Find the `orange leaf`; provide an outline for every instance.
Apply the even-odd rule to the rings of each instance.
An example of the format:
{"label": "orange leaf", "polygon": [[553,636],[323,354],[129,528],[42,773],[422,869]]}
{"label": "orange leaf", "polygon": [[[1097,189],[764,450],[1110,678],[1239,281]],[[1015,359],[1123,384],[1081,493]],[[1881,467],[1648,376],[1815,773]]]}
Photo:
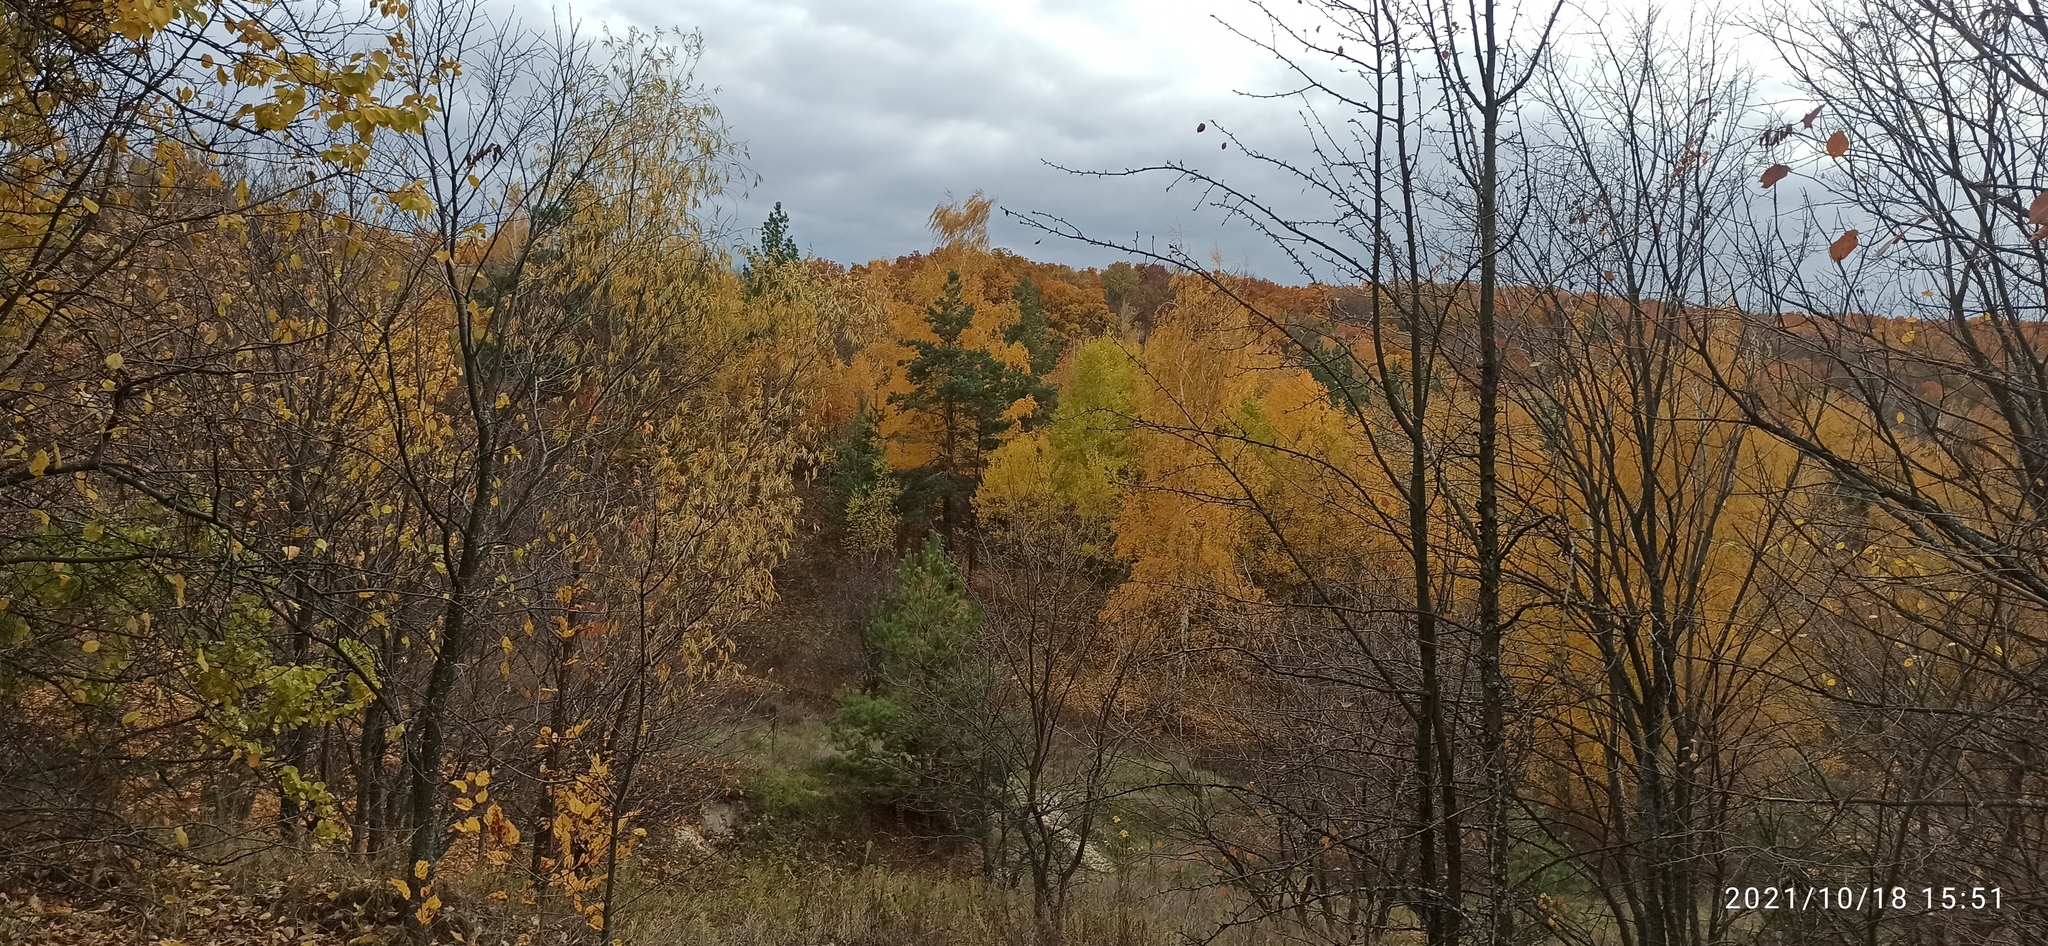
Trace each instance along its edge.
{"label": "orange leaf", "polygon": [[1846,133],[1838,131],[1829,137],[1826,142],[1826,153],[1832,158],[1841,158],[1847,153],[1849,146],[1849,139]]}
{"label": "orange leaf", "polygon": [[1760,181],[1762,187],[1769,188],[1787,176],[1791,170],[1787,165],[1781,163],[1770,166],[1762,175]]}
{"label": "orange leaf", "polygon": [[2042,191],[2033,198],[2028,211],[2028,223],[2035,226],[2048,226],[2048,191]]}
{"label": "orange leaf", "polygon": [[1841,262],[1858,247],[1859,235],[1857,230],[1852,229],[1845,233],[1830,245],[1829,250],[1830,258],[1837,263]]}
{"label": "orange leaf", "polygon": [[500,806],[493,804],[487,810],[484,821],[488,840],[495,845],[510,847],[518,844],[520,840],[520,833],[516,826],[505,816]]}

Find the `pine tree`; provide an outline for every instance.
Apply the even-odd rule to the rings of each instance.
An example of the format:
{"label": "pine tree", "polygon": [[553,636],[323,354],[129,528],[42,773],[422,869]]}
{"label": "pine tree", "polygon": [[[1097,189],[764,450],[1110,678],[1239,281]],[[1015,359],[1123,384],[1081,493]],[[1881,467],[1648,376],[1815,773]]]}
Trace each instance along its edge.
{"label": "pine tree", "polygon": [[781,266],[801,260],[801,254],[789,232],[789,220],[778,201],[762,226],[760,246],[743,249],[749,259],[743,270],[743,276],[749,295],[759,294],[765,283],[765,274]]}
{"label": "pine tree", "polygon": [[1034,426],[1038,422],[1052,417],[1057,401],[1057,390],[1046,378],[1056,366],[1067,345],[1067,340],[1050,330],[1038,289],[1028,275],[1020,279],[1012,294],[1019,306],[1020,318],[1004,332],[1004,340],[1025,347],[1030,372],[1023,393],[1033,397],[1038,407],[1030,422]]}
{"label": "pine tree", "polygon": [[774,206],[762,229],[761,248],[762,258],[770,265],[774,265],[799,260],[801,255],[793,239],[789,235],[789,220],[778,201]]}
{"label": "pine tree", "polygon": [[964,578],[954,566],[937,537],[928,537],[922,549],[905,560],[898,570],[895,587],[883,603],[867,634],[878,690],[889,693],[929,689],[939,680],[954,673],[970,656],[982,611],[970,596]]}
{"label": "pine tree", "polygon": [[917,419],[909,431],[897,439],[930,447],[932,455],[928,463],[907,472],[906,507],[915,515],[928,515],[936,507],[939,530],[953,546],[955,537],[972,528],[972,496],[986,467],[987,459],[1015,423],[1006,414],[1013,403],[1028,392],[1032,377],[1005,364],[988,351],[961,345],[961,335],[973,321],[974,305],[963,301],[959,272],[951,271],[942,297],[927,309],[924,317],[938,341],[910,341],[916,355],[900,363],[914,389],[890,396],[890,403]]}
{"label": "pine tree", "polygon": [[879,553],[889,548],[895,537],[898,522],[897,505],[901,492],[882,443],[875,413],[864,401],[854,417],[848,421],[833,449],[827,479],[843,512],[845,531],[844,544],[848,551],[859,553]]}
{"label": "pine tree", "polygon": [[983,614],[937,536],[929,536],[922,550],[906,558],[898,569],[894,588],[880,605],[866,635],[871,683],[864,691],[843,696],[831,739],[844,755],[848,772],[876,799],[923,815],[941,818],[977,837],[986,823],[999,779],[995,763],[979,741],[990,705],[989,664],[979,656],[977,645]]}

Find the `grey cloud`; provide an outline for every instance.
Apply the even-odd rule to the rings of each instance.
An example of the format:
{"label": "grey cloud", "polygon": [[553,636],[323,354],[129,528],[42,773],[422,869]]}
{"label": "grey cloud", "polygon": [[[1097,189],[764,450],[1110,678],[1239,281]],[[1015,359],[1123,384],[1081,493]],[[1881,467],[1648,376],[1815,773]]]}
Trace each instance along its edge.
{"label": "grey cloud", "polygon": [[[1200,257],[1219,250],[1228,263],[1285,279],[1292,275],[1279,255],[1247,228],[1227,225],[1212,211],[1196,211],[1190,192],[1166,192],[1167,177],[1107,181],[1082,178],[1044,166],[1043,160],[1083,168],[1119,168],[1177,158],[1229,162],[1233,155],[1214,153],[1215,137],[1192,135],[1195,122],[1225,118],[1285,136],[1294,130],[1286,108],[1193,93],[1164,79],[1125,75],[1053,43],[1005,30],[997,18],[937,0],[714,0],[680,5],[626,0],[594,12],[608,20],[702,30],[707,48],[698,72],[748,151],[760,184],[730,207],[735,222],[756,226],[776,200],[789,212],[798,241],[819,255],[849,263],[927,249],[926,216],[944,198],[985,190],[1010,210],[1058,213],[1096,234],[1183,239]],[[1040,236],[1006,220],[997,220],[991,238],[1035,258],[1089,266],[1107,264],[1114,254]],[[1245,167],[1246,181],[1276,183]]]}

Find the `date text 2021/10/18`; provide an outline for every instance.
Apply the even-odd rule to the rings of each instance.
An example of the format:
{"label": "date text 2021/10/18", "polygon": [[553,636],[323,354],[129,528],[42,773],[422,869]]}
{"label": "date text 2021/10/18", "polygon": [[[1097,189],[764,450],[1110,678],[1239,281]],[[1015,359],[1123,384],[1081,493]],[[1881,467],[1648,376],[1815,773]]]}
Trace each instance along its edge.
{"label": "date text 2021/10/18", "polygon": [[1995,911],[2002,908],[2003,888],[1978,886],[1966,887],[1952,886],[1911,888],[1902,886],[1787,886],[1781,887],[1732,886],[1724,888],[1723,909],[1734,911],[1771,910],[1839,910],[1860,911],[1873,907],[1882,910],[1902,911],[1971,910]]}

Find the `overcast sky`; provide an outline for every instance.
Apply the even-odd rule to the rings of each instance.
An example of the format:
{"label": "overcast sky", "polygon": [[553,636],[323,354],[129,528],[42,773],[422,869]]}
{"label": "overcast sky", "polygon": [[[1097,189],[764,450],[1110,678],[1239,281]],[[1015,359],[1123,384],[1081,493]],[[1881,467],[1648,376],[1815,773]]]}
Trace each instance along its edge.
{"label": "overcast sky", "polygon": [[[1197,122],[1220,120],[1271,150],[1298,148],[1303,139],[1293,108],[1284,101],[1252,101],[1238,92],[1282,90],[1287,78],[1270,59],[1215,21],[1217,14],[1247,24],[1254,10],[1242,0],[594,0],[583,0],[576,12],[612,24],[701,30],[706,44],[698,79],[717,90],[716,99],[761,181],[729,208],[736,220],[752,228],[780,200],[800,246],[820,256],[851,264],[930,248],[926,217],[937,203],[983,190],[1009,211],[1059,213],[1093,235],[1181,242],[1199,259],[1219,255],[1227,267],[1292,282],[1301,278],[1260,235],[1199,207],[1199,195],[1186,187],[1168,193],[1166,176],[1112,180],[1084,179],[1044,164],[1110,170],[1187,158],[1273,199],[1300,191],[1194,131]],[[1042,236],[999,216],[991,227],[992,241],[1040,260],[1101,266],[1118,258],[1105,251]]]}
{"label": "overcast sky", "polygon": [[[752,227],[780,200],[801,247],[849,264],[930,248],[926,217],[937,203],[983,190],[1009,210],[1055,212],[1100,235],[1183,240],[1199,257],[1218,252],[1233,269],[1284,270],[1284,263],[1254,234],[1196,210],[1196,194],[1165,192],[1166,177],[1111,182],[1078,178],[1042,163],[1109,169],[1187,158],[1229,168],[1214,135],[1195,135],[1196,122],[1219,119],[1294,134],[1290,109],[1244,100],[1234,90],[1277,87],[1280,77],[1265,60],[1209,18],[1213,12],[1244,13],[1238,0],[624,0],[587,5],[579,12],[614,25],[699,29],[707,45],[699,71],[761,180],[731,212]],[[1116,259],[1103,251],[1046,238],[1000,218],[991,225],[992,241],[1043,260],[1098,266]]]}

